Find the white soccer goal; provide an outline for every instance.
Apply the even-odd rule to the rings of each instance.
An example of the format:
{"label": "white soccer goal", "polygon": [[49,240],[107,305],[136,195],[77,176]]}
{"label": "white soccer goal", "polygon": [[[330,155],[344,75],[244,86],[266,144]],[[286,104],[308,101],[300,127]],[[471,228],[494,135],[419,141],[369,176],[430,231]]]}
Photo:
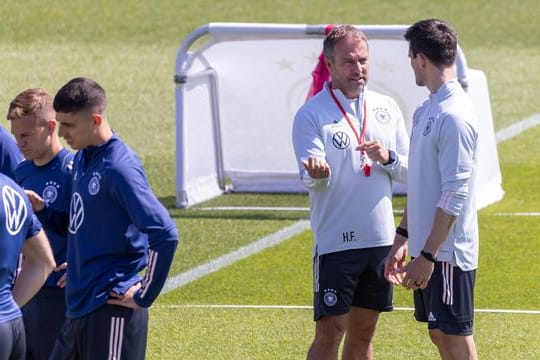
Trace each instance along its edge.
{"label": "white soccer goal", "polygon": [[[304,102],[311,83],[311,74],[322,48],[325,25],[211,23],[200,27],[188,35],[178,50],[175,73],[176,131],[176,206],[187,207],[219,195],[226,191],[243,192],[301,192],[305,190],[298,177],[298,171],[291,140],[291,128],[295,112]],[[392,96],[398,103],[404,114],[409,130],[414,109],[427,97],[427,89],[416,86],[407,55],[408,45],[402,36],[408,26],[396,25],[357,25],[370,39],[370,55],[371,73],[368,85],[370,89]],[[480,121],[478,165],[478,206],[482,207],[499,200],[503,195],[487,82],[482,71],[468,68],[463,52],[459,49],[456,67],[458,78],[474,102]]]}

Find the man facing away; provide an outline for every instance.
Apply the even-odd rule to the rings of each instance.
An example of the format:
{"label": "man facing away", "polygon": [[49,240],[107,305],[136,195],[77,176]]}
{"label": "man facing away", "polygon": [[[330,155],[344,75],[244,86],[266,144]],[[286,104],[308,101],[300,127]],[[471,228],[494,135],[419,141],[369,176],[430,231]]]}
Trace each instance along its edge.
{"label": "man facing away", "polygon": [[343,355],[344,359],[371,359],[373,355],[372,341],[380,312],[392,310],[392,286],[384,277],[384,261],[392,244],[394,229],[392,202],[392,180],[405,182],[407,174],[408,137],[401,112],[393,99],[365,88],[369,77],[369,50],[366,35],[350,25],[342,25],[334,28],[325,38],[323,48],[326,63],[331,79],[322,90],[299,109],[294,120],[292,137],[301,179],[309,191],[311,207],[311,223],[314,236],[314,301],[315,337],[308,353],[308,359],[337,359],[339,344],[346,333]]}
{"label": "man facing away", "polygon": [[49,240],[57,267],[51,274],[42,288],[31,301],[22,308],[27,340],[27,360],[45,360],[49,357],[63,322],[66,309],[64,285],[65,285],[66,247],[67,233],[69,221],[69,204],[71,196],[71,172],[73,155],[61,145],[58,135],[52,96],[39,87],[25,90],[16,96],[10,104],[7,116],[18,147],[26,160],[20,163],[15,170],[15,179],[25,190]]}
{"label": "man facing away", "polygon": [[[26,304],[41,287],[55,266],[53,255],[46,236],[33,212],[29,201],[22,188],[4,174],[0,174],[0,359],[8,359],[21,360],[25,359],[26,343],[24,325],[20,308]],[[18,275],[17,268],[21,251],[25,258]]]}
{"label": "man facing away", "polygon": [[[385,275],[393,284],[401,284],[414,291],[415,317],[417,321],[427,322],[431,340],[437,347],[442,359],[477,359],[473,330],[474,305],[473,300],[476,268],[478,264],[478,230],[475,200],[475,169],[478,134],[474,109],[469,99],[456,78],[454,63],[457,52],[457,34],[449,24],[441,20],[431,19],[417,22],[406,31],[405,39],[409,41],[409,56],[417,85],[427,87],[430,92],[429,98],[414,113],[410,147],[408,181],[408,198],[405,214],[397,230],[395,241],[385,266]],[[408,251],[413,259],[409,264],[405,265]]]}
{"label": "man facing away", "polygon": [[[105,90],[95,81],[85,78],[75,78],[66,83],[56,94],[53,104],[60,127],[59,134],[76,152],[74,159],[67,256],[66,319],[50,359],[145,359],[148,324],[148,308],[159,294],[165,282],[178,242],[178,233],[175,225],[166,210],[151,191],[142,166],[137,156],[112,130],[107,121],[107,105]],[[138,274],[146,267],[144,279]]]}

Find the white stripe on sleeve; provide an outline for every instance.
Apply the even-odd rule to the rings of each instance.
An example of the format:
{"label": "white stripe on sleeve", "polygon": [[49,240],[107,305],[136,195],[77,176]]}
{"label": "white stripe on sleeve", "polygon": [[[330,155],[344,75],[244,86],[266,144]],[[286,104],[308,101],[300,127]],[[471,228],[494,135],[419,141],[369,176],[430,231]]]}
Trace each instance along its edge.
{"label": "white stripe on sleeve", "polygon": [[146,273],[142,283],[142,288],[140,296],[143,299],[146,294],[154,277],[156,265],[157,264],[158,254],[157,252],[149,249],[148,252],[148,263]]}

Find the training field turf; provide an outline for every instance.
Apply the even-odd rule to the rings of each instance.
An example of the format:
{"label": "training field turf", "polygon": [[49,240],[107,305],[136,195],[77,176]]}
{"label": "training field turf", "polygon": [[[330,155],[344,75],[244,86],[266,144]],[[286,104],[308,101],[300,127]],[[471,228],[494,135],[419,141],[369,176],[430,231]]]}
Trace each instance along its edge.
{"label": "training field turf", "polygon": [[[460,44],[471,68],[484,70],[488,80],[496,131],[540,112],[537,96],[540,86],[540,25],[535,17],[540,11],[540,3],[534,0],[450,1],[414,0],[369,2],[365,1],[208,0],[190,1],[181,0],[145,1],[65,0],[52,2],[7,0],[0,3],[0,107],[6,112],[10,100],[25,88],[39,86],[53,92],[70,79],[77,76],[92,77],[102,84],[108,93],[110,122],[122,138],[134,148],[143,161],[153,189],[170,211],[181,231],[181,242],[171,272],[172,278],[306,219],[308,212],[205,211],[201,207],[220,206],[271,206],[308,207],[306,195],[226,195],[187,210],[173,209],[175,191],[174,86],[173,80],[176,51],[185,36],[199,26],[211,22],[409,24],[421,18],[440,17],[453,23],[460,34]],[[162,295],[152,306],[147,359],[302,359],[313,337],[311,261],[312,233],[303,231],[281,243]],[[540,185],[539,181],[540,125],[498,145],[505,199],[479,211],[481,247],[476,293],[476,337],[480,359],[540,359],[540,285],[536,278],[540,268]],[[434,359],[437,355],[427,336],[424,325],[414,323],[411,310],[411,293],[396,288],[395,305],[405,309],[382,315],[375,341],[375,358],[380,359]],[[404,198],[396,198],[395,209],[403,208]]]}

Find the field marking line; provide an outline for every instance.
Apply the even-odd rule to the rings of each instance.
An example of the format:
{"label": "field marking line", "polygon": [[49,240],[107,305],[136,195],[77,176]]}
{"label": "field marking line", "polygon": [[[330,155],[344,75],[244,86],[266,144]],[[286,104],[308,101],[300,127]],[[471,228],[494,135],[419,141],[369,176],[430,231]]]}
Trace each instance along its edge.
{"label": "field marking line", "polygon": [[234,263],[261,251],[267,248],[278,244],[311,228],[308,220],[301,220],[289,226],[238,249],[228,253],[206,263],[179,274],[167,280],[161,293],[163,294],[192,282],[204,276],[217,271]]}
{"label": "field marking line", "polygon": [[[156,307],[165,308],[206,308],[229,309],[282,309],[286,310],[290,309],[295,310],[312,310],[313,306],[299,305],[249,305],[227,304],[186,304],[184,305],[156,305]],[[504,309],[475,309],[475,312],[480,313],[502,313],[525,314],[535,314],[540,315],[540,310],[526,310]],[[414,308],[408,307],[394,307],[394,310],[399,311],[414,311]]]}
{"label": "field marking line", "polygon": [[[195,210],[210,211],[302,211],[309,212],[310,208],[308,207],[267,207],[245,206],[223,206],[221,207],[206,207],[198,208]],[[405,212],[402,210],[394,210],[394,215],[401,215]]]}
{"label": "field marking line", "polygon": [[195,208],[195,210],[212,211],[269,211],[273,211],[277,210],[282,211],[310,211],[309,207],[269,207],[247,206],[223,206],[221,207],[209,207]]}
{"label": "field marking line", "polygon": [[496,138],[496,142],[499,143],[503,142],[512,138],[531,128],[532,128],[540,124],[540,112],[511,125],[496,132],[495,136]]}
{"label": "field marking line", "polygon": [[[309,211],[309,207],[259,207],[249,206],[245,207],[241,206],[226,206],[222,207],[206,207],[197,209],[197,210],[212,211],[305,211]],[[499,216],[540,216],[540,212],[503,212],[499,213],[495,213],[492,215]],[[404,210],[398,209],[393,210],[394,215],[403,215]]]}
{"label": "field marking line", "polygon": [[496,213],[493,215],[498,216],[540,216],[540,212],[517,212],[515,213],[504,212],[500,213]]}

